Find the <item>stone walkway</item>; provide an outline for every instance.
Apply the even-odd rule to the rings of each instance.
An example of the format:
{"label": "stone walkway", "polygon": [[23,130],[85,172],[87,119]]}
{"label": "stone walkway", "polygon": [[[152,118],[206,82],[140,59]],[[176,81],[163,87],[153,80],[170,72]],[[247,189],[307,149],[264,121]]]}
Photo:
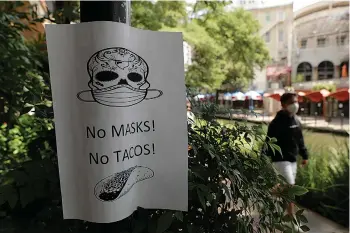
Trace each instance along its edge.
{"label": "stone walkway", "polygon": [[[341,118],[334,118],[331,122],[327,122],[321,117],[310,117],[298,116],[301,122],[304,126],[308,128],[323,129],[348,132],[350,131],[349,119],[347,118],[339,119]],[[268,123],[272,121],[274,117],[272,116],[268,116],[254,115],[232,114],[231,117],[234,120],[247,120],[253,122],[264,122]],[[225,118],[229,118],[229,115],[226,115]]]}
{"label": "stone walkway", "polygon": [[338,224],[333,222],[329,219],[325,218],[318,214],[310,211],[306,211],[304,214],[307,219],[308,219],[308,223],[306,224],[310,229],[309,233],[348,233],[350,230],[343,227]]}
{"label": "stone walkway", "polygon": [[[310,228],[310,231],[307,233],[349,233],[349,229],[342,226],[324,217],[317,213],[307,209],[301,206],[298,206],[303,209],[304,209],[304,211],[303,215],[307,218],[308,222],[309,223],[303,224]],[[259,213],[253,210],[251,213],[251,216],[254,217],[255,221],[258,222],[259,220]],[[298,233],[300,232],[296,232],[294,233]],[[240,206],[240,204],[237,205]]]}

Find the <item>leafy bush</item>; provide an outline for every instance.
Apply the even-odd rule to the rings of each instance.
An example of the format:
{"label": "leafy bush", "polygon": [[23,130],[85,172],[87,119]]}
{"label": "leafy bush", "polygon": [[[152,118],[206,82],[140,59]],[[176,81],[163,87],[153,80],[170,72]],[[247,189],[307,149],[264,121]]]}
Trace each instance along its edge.
{"label": "leafy bush", "polygon": [[29,15],[15,10],[23,6],[23,2],[0,2],[0,29],[1,33],[0,48],[0,81],[1,85],[0,96],[0,124],[7,123],[10,127],[17,122],[18,116],[28,112],[35,106],[50,106],[51,102],[47,98],[50,94],[47,72],[43,71],[46,67],[43,61],[45,57],[38,48],[38,44],[34,41],[29,43],[22,36],[23,32],[30,29],[30,23],[24,23],[29,21]]}
{"label": "leafy bush", "polygon": [[318,212],[324,216],[347,227],[349,226],[349,146],[347,142],[338,142],[337,147],[326,147],[314,146],[309,148],[310,154],[309,162],[308,166],[303,169],[299,169],[297,180],[298,184],[302,185],[308,188],[310,192],[304,196],[299,198],[299,202],[304,206]]}
{"label": "leafy bush", "polygon": [[[10,128],[5,122],[0,128],[0,173],[3,173],[14,167],[15,167],[26,161],[33,159],[34,155],[36,157],[40,155],[33,153],[33,142],[37,143],[37,139],[39,135],[43,133],[45,130],[49,130],[53,129],[53,125],[51,119],[45,119],[39,118],[25,114],[17,119],[18,123]],[[45,147],[48,145],[42,145]]]}
{"label": "leafy bush", "polygon": [[300,74],[298,74],[295,76],[293,81],[297,83],[302,82],[306,81],[305,80],[305,79],[304,75],[299,73]]}
{"label": "leafy bush", "polygon": [[319,83],[321,84],[317,84],[313,86],[312,90],[316,91],[320,91],[320,90],[324,89],[330,92],[334,92],[336,90],[336,86],[335,84]]}
{"label": "leafy bush", "polygon": [[[303,195],[306,190],[297,186],[277,193],[278,198],[271,195],[271,191],[276,184],[284,182],[274,171],[269,161],[264,157],[260,157],[261,142],[264,138],[265,131],[259,126],[249,127],[243,124],[234,124],[230,126],[224,127],[208,116],[216,115],[203,112],[214,111],[218,108],[214,105],[202,105],[200,113],[208,119],[200,121],[193,129],[189,129],[189,141],[192,148],[189,152],[189,212],[182,212],[140,209],[128,218],[115,224],[117,228],[129,232],[206,232],[273,232],[277,229],[288,229],[287,225],[282,227],[281,222],[288,220],[284,215],[284,207],[287,202],[293,200],[295,195]],[[54,135],[50,127],[40,127],[41,131],[30,130],[27,124],[18,126],[20,132],[27,129],[33,137],[19,139],[25,146],[21,153],[30,159],[15,166],[7,172],[0,176],[4,184],[0,187],[1,197],[1,210],[8,225],[9,232],[24,232],[31,229],[53,232],[93,232],[95,225],[78,221],[62,221],[61,212],[61,202],[55,153]],[[35,151],[30,150],[34,145],[38,145],[47,144]],[[298,216],[297,223],[306,218]],[[32,116],[28,116],[33,121],[37,120]],[[32,156],[38,153],[43,156]],[[12,156],[11,153],[4,156]]]}

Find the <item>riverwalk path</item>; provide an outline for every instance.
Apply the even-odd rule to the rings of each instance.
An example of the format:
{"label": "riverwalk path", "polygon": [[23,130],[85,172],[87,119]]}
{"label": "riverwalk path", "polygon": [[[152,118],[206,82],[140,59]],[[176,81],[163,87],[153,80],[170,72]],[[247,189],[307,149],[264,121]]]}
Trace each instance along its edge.
{"label": "riverwalk path", "polygon": [[[343,135],[349,134],[350,130],[349,119],[347,118],[335,118],[330,122],[325,121],[322,117],[315,117],[297,116],[302,124],[304,129],[310,129],[312,130],[332,133],[345,134]],[[274,116],[266,116],[250,114],[226,114],[222,115],[219,115],[216,117],[229,120],[247,121],[253,123],[264,123],[268,124],[273,120]]]}
{"label": "riverwalk path", "polygon": [[310,229],[311,230],[307,233],[348,233],[350,229],[345,228],[338,224],[328,219],[323,217],[320,215],[314,212],[307,210],[304,214],[308,221],[307,225]]}

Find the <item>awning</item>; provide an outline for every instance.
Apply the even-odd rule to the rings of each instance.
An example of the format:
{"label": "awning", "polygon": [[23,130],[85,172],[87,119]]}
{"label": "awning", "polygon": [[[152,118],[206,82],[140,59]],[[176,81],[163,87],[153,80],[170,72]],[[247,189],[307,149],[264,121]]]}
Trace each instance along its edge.
{"label": "awning", "polygon": [[338,100],[339,101],[345,101],[349,100],[349,95],[350,89],[340,89],[337,91],[332,93],[327,97],[332,97]]}
{"label": "awning", "polygon": [[224,100],[232,100],[232,94],[230,93],[225,93],[224,96]]}
{"label": "awning", "polygon": [[258,92],[254,91],[249,91],[246,93],[245,94],[246,99],[258,100],[262,100],[262,97]]}
{"label": "awning", "polygon": [[281,95],[278,93],[271,94],[267,93],[265,93],[264,96],[265,97],[271,98],[277,101],[281,101],[280,100]]}
{"label": "awning", "polygon": [[244,101],[245,99],[245,94],[241,92],[236,92],[232,94],[232,101]]}
{"label": "awning", "polygon": [[199,100],[203,101],[205,99],[205,95],[201,94],[199,94],[193,98],[198,101]]}
{"label": "awning", "polygon": [[[265,93],[264,96],[265,97],[271,98],[277,101],[280,101],[281,95],[280,93],[275,93],[271,94],[269,93]],[[303,102],[303,97],[307,94],[304,92],[297,92],[298,98],[298,102]]]}
{"label": "awning", "polygon": [[206,94],[205,97],[206,100],[214,100],[216,95],[214,94],[216,93],[208,93],[210,94]]}
{"label": "awning", "polygon": [[324,89],[322,89],[322,90],[309,93],[304,96],[309,99],[313,102],[321,102],[323,99],[324,98],[329,96],[330,92]]}

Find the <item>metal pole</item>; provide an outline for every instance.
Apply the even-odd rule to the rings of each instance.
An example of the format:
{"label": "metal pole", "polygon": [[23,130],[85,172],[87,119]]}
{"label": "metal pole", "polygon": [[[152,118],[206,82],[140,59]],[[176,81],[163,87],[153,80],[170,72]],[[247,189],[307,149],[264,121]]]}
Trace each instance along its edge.
{"label": "metal pole", "polygon": [[[110,21],[124,23],[130,25],[131,6],[130,1],[121,1],[80,1],[80,22],[105,21]],[[123,230],[120,226],[120,221],[115,223],[105,224],[93,224],[96,231],[94,232],[103,233],[117,233]]]}
{"label": "metal pole", "polygon": [[304,121],[305,119],[304,108],[301,108],[301,120]]}
{"label": "metal pole", "polygon": [[343,131],[343,126],[344,114],[345,113],[341,112],[341,128]]}
{"label": "metal pole", "polygon": [[315,128],[317,125],[317,118],[318,112],[315,112]]}
{"label": "metal pole", "polygon": [[80,1],[80,18],[81,22],[104,21],[111,21],[123,23],[130,25],[130,21],[131,9],[130,1]]}

